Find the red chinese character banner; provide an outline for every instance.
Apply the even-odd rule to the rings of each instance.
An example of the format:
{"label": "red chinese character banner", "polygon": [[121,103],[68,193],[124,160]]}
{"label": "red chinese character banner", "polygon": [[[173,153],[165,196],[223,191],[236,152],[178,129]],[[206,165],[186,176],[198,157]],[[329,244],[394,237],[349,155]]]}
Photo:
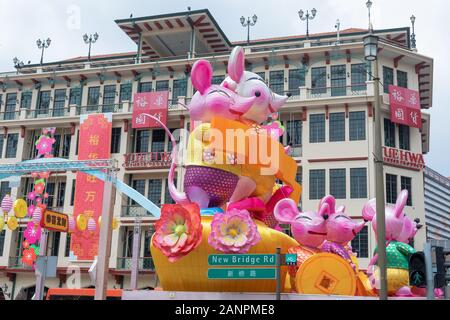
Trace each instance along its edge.
{"label": "red chinese character banner", "polygon": [[406,125],[411,127],[420,128],[422,127],[421,111],[419,91],[416,91],[391,85],[389,87],[390,106],[391,112],[391,121],[395,123]]}
{"label": "red chinese character banner", "polygon": [[159,128],[161,127],[159,123],[149,117],[148,117],[143,114],[149,114],[160,120],[163,124],[167,123],[168,102],[169,92],[167,91],[162,91],[160,92],[138,93],[134,95],[133,105],[133,109],[132,128],[136,129],[143,128]]}
{"label": "red chinese character banner", "polygon": [[[112,128],[112,114],[93,114],[80,117],[80,126],[78,148],[78,160],[102,160],[110,158],[110,151]],[[91,217],[97,222],[102,213],[102,206],[104,187],[104,182],[90,175],[78,171],[76,179],[76,186],[74,202],[74,220],[84,226]],[[81,231],[77,228],[71,237],[71,250],[77,260],[93,260],[97,255],[98,251],[99,227],[93,232],[87,230]]]}

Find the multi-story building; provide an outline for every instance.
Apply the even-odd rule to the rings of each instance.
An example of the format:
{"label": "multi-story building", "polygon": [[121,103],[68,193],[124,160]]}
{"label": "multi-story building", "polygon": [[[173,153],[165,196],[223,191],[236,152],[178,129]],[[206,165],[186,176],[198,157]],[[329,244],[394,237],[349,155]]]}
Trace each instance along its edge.
{"label": "multi-story building", "polygon": [[424,185],[426,230],[426,235],[427,239],[440,240],[450,240],[450,179],[442,175],[428,167],[424,168]]}
{"label": "multi-story building", "polygon": [[[388,85],[392,84],[420,91],[421,109],[429,109],[432,105],[433,60],[420,54],[411,46],[409,27],[373,31],[379,38],[379,71],[382,76],[381,93],[374,92],[374,84],[370,75],[375,65],[365,63],[362,38],[368,33],[363,29],[341,30],[338,44],[336,32],[276,38],[231,43],[207,9],[164,15],[118,20],[117,25],[137,44],[137,51],[127,53],[77,58],[38,65],[26,65],[14,72],[0,74],[0,151],[0,164],[19,162],[34,157],[34,141],[43,127],[57,126],[54,155],[76,161],[80,115],[101,112],[113,112],[112,156],[119,164],[118,177],[159,205],[171,201],[167,188],[168,168],[164,153],[172,149],[163,130],[135,130],[131,128],[132,95],[137,92],[161,91],[168,90],[170,94],[168,124],[171,129],[189,128],[189,113],[182,105],[188,104],[193,91],[188,74],[194,62],[201,58],[211,60],[214,70],[213,83],[219,83],[225,78],[228,58],[234,45],[245,46],[247,69],[259,74],[275,92],[293,94],[278,115],[286,129],[282,143],[292,145],[292,155],[298,163],[298,180],[303,186],[301,205],[304,210],[314,210],[323,196],[332,193],[354,219],[362,219],[361,211],[364,204],[375,195],[374,160],[374,100],[376,93],[381,95],[384,126],[383,141],[386,147],[421,155],[429,152],[430,116],[422,112],[423,128],[419,129],[396,125],[390,121]],[[140,288],[154,287],[156,283],[149,247],[155,219],[122,195],[116,193],[114,211],[121,225],[113,234],[109,286],[129,288],[132,238],[137,216],[141,216],[142,234]],[[34,273],[21,265],[20,258],[23,230],[27,220],[23,219],[17,231],[4,230],[0,235],[0,286],[6,283],[10,293],[30,295],[35,285]],[[406,210],[410,216],[425,219],[423,170],[404,162],[389,158],[386,151],[385,179],[387,203],[394,203],[400,190],[405,188],[411,191]],[[64,286],[76,283],[70,273],[76,265],[81,268],[81,287],[91,286],[87,271],[91,262],[70,262],[70,234],[51,233],[47,254],[58,256],[58,277],[46,280],[46,287]],[[75,173],[51,175],[47,189],[49,194],[48,205],[69,214],[73,212]],[[377,242],[370,228],[365,228],[352,243],[353,249],[359,253],[361,267],[365,267]],[[1,180],[0,197],[10,192],[14,198],[26,195],[31,186],[31,177],[23,176],[18,187]],[[424,228],[416,236],[416,246],[419,250],[425,240]],[[183,169],[179,169],[177,181],[181,190],[183,182]],[[182,137],[181,144],[185,146],[186,139]]]}

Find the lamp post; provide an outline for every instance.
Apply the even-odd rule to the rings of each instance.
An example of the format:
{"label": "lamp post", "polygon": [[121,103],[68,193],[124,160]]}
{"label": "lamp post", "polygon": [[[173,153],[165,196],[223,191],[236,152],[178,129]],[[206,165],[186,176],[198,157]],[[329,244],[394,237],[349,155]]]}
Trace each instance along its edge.
{"label": "lamp post", "polygon": [[374,62],[374,70],[373,75],[375,98],[375,108],[374,106],[375,122],[374,151],[374,158],[376,193],[376,214],[377,232],[378,236],[377,241],[378,263],[380,278],[380,287],[379,294],[380,300],[387,300],[387,275],[386,264],[385,207],[384,184],[383,161],[381,131],[382,126],[381,119],[380,87],[379,68],[377,56],[378,54],[378,37],[374,35],[371,27],[369,30],[369,34],[363,38],[365,53],[365,59],[370,62]]}
{"label": "lamp post", "polygon": [[51,39],[49,38],[46,39],[48,40],[44,40],[38,39],[36,42],[38,49],[40,49],[42,50],[41,54],[41,58],[40,63],[42,66],[43,62],[44,50],[48,48],[49,47],[51,43]]}
{"label": "lamp post", "polygon": [[92,43],[96,43],[99,37],[98,33],[93,34],[95,35],[89,35],[89,36],[86,34],[83,35],[83,39],[86,44],[89,44],[88,61],[90,61],[91,55],[91,47]]}
{"label": "lamp post", "polygon": [[16,57],[13,59],[14,67],[17,69],[23,68],[24,66],[24,62],[20,60]]}
{"label": "lamp post", "polygon": [[252,21],[249,16],[246,21],[244,16],[243,15],[240,19],[241,24],[243,27],[247,27],[247,45],[250,45],[250,27],[254,26],[256,23],[257,21],[257,17],[255,13],[252,18]]}
{"label": "lamp post", "polygon": [[372,30],[371,17],[371,10],[372,4],[373,4],[371,0],[368,0],[366,3],[366,5],[368,9],[369,26],[369,30]]}
{"label": "lamp post", "polygon": [[314,7],[311,11],[311,15],[307,9],[306,15],[305,15],[303,10],[301,10],[298,12],[300,20],[303,21],[305,21],[306,19],[307,27],[306,38],[309,39],[309,21],[314,19],[317,13],[317,11]]}
{"label": "lamp post", "polygon": [[413,14],[410,18],[410,19],[412,26],[411,43],[411,47],[412,49],[416,49],[416,44],[415,27],[415,22],[416,18]]}

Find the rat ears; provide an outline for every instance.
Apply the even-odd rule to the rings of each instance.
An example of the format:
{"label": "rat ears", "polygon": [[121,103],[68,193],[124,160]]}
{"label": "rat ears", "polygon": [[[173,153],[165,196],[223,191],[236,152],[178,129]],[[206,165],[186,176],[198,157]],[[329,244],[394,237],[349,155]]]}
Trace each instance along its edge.
{"label": "rat ears", "polygon": [[243,48],[239,46],[236,46],[232,51],[229,59],[228,66],[228,73],[231,79],[237,83],[239,83],[244,73],[245,65],[245,56]]}
{"label": "rat ears", "polygon": [[319,211],[322,206],[322,205],[326,203],[329,207],[330,213],[331,214],[335,213],[335,208],[336,202],[335,198],[331,195],[328,195],[321,199],[321,200],[319,204]]}
{"label": "rat ears", "polygon": [[193,66],[191,72],[191,80],[193,87],[197,90],[203,95],[208,88],[211,87],[213,74],[212,66],[208,61],[204,60],[198,60]]}
{"label": "rat ears", "polygon": [[405,189],[404,191],[403,189],[397,199],[394,210],[397,218],[401,215],[406,204],[408,197],[408,190]]}
{"label": "rat ears", "polygon": [[320,205],[320,207],[319,212],[318,212],[320,216],[325,217],[325,215],[329,216],[331,215],[330,208],[329,204],[325,202]]}
{"label": "rat ears", "polygon": [[372,199],[365,204],[362,211],[362,215],[365,221],[372,221],[376,214],[376,198]]}
{"label": "rat ears", "polygon": [[289,198],[287,198],[282,200],[277,203],[274,209],[274,215],[277,220],[282,223],[286,223],[289,224],[293,222],[297,216],[298,216],[299,212],[297,205],[295,201]]}

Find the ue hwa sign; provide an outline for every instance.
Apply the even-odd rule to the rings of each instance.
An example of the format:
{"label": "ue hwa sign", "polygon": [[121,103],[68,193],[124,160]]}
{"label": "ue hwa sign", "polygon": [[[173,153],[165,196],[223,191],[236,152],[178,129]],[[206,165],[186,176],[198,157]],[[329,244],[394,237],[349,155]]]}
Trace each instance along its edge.
{"label": "ue hwa sign", "polygon": [[231,268],[230,269],[224,268],[220,269],[216,268],[211,268],[213,269],[208,269],[208,279],[276,279],[276,269],[272,268],[253,268],[255,269],[249,268],[245,269]]}
{"label": "ue hwa sign", "polygon": [[211,266],[276,266],[276,254],[215,254],[213,255],[209,255],[208,260],[208,264]]}

